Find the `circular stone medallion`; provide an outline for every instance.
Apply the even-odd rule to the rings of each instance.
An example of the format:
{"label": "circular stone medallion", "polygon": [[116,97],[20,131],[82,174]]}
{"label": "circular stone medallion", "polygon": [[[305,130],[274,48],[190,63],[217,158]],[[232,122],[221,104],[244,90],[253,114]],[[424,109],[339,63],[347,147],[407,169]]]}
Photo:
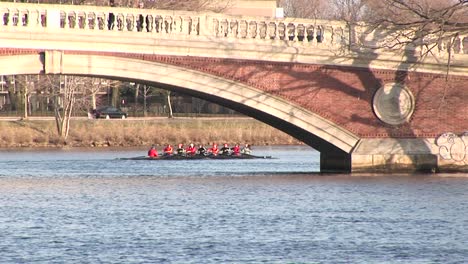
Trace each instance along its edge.
{"label": "circular stone medallion", "polygon": [[409,121],[410,118],[414,111],[415,105],[414,98],[410,90],[406,89],[403,85],[396,83],[389,83],[378,89],[374,96],[373,101],[373,108],[374,112],[379,119],[384,122],[391,125],[399,125]]}

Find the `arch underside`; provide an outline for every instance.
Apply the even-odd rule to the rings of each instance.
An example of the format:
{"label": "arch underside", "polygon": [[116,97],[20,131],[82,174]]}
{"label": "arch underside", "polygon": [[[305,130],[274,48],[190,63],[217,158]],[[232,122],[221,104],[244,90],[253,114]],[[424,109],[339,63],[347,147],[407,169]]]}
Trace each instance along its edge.
{"label": "arch underside", "polygon": [[147,61],[117,57],[94,55],[80,55],[46,51],[43,57],[35,55],[0,56],[0,71],[1,75],[26,74],[57,74],[93,76],[148,84],[160,88],[180,92],[225,106],[270,125],[294,137],[321,152],[345,156],[351,153],[359,138],[345,129],[311,112],[281,98],[243,84],[205,73],[170,65]]}

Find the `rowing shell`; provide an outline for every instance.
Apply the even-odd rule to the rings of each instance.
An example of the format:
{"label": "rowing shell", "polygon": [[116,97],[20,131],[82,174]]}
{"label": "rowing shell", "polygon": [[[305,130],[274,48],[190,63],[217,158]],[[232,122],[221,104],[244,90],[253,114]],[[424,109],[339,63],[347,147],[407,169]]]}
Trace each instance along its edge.
{"label": "rowing shell", "polygon": [[202,155],[176,155],[164,156],[166,155],[155,157],[143,156],[124,158],[117,158],[120,160],[189,160],[212,159],[270,159],[273,157],[271,156],[259,156],[247,154],[243,154],[241,155],[210,155],[206,156]]}

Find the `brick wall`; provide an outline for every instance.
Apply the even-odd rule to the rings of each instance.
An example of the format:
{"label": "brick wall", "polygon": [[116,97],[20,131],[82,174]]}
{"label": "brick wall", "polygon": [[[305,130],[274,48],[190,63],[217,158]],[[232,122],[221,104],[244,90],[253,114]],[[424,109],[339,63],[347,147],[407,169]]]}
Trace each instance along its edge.
{"label": "brick wall", "polygon": [[[281,97],[309,110],[345,128],[363,138],[420,138],[435,137],[446,132],[452,132],[459,134],[468,131],[468,77],[447,76],[427,73],[403,72],[362,68],[257,61],[207,58],[132,54],[104,53],[92,53],[94,54],[111,55],[165,63],[188,68],[211,74],[228,79],[234,80]],[[372,105],[373,95],[382,84],[396,82],[404,83],[411,91],[415,97],[415,112],[409,122],[399,126],[391,126],[380,121],[373,112]],[[37,53],[33,50],[5,49],[0,51],[0,55],[7,55]],[[66,53],[85,53],[87,52],[68,52]]]}

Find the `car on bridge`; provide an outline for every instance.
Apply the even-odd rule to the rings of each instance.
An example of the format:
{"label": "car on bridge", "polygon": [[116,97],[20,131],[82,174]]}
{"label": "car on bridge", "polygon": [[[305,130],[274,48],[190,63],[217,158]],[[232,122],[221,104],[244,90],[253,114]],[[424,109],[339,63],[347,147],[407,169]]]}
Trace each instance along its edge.
{"label": "car on bridge", "polygon": [[119,108],[110,106],[105,106],[98,108],[95,110],[93,112],[95,118],[103,118],[107,119],[114,118],[126,119],[128,117],[127,113],[123,111]]}

